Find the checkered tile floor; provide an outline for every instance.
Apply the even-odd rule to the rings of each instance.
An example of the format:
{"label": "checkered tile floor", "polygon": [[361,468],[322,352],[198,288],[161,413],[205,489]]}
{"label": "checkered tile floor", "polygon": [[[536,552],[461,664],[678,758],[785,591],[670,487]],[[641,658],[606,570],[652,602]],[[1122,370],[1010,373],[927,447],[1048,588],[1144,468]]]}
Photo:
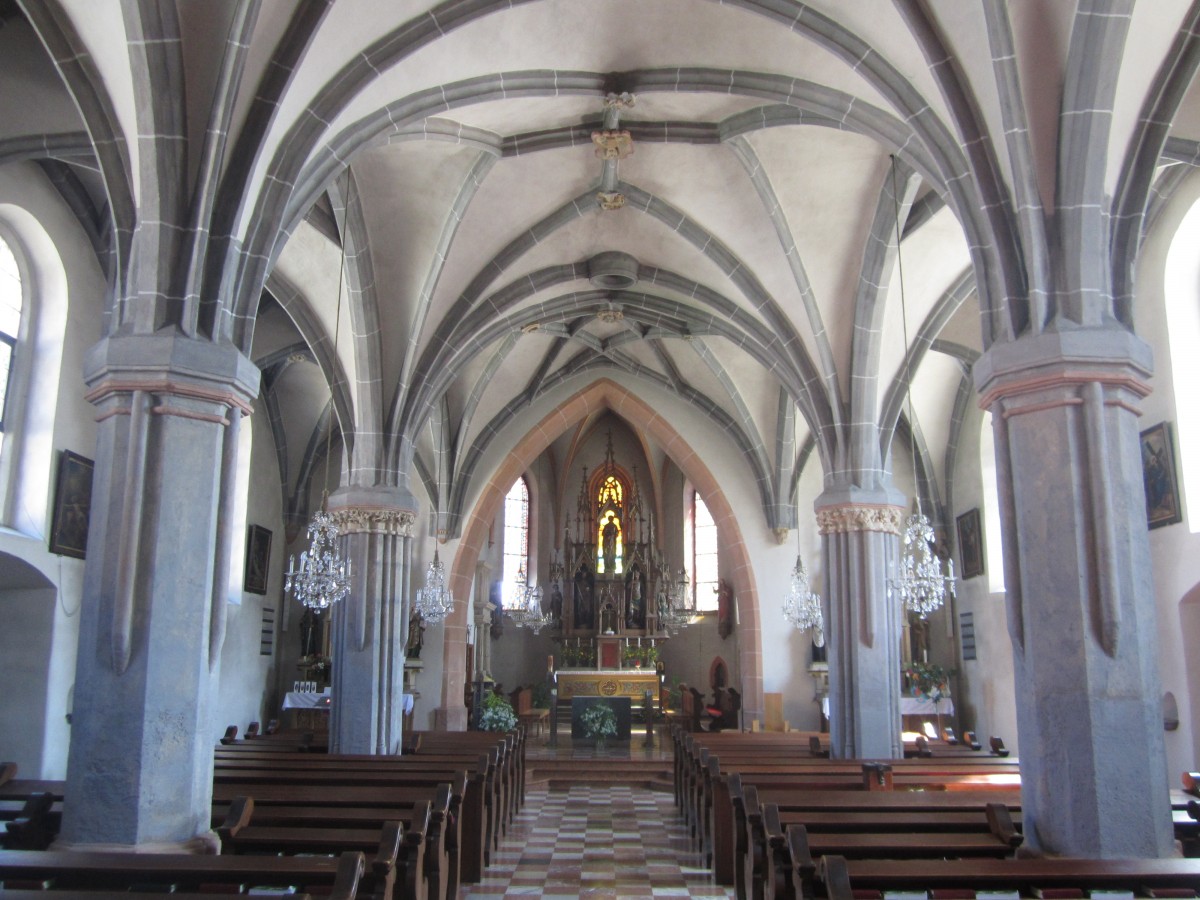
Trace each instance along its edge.
{"label": "checkered tile floor", "polygon": [[621,786],[576,786],[567,791],[529,790],[524,807],[480,883],[461,888],[459,898],[534,896],[549,898],[577,898],[734,897],[734,890],[716,886],[690,842],[670,794]]}

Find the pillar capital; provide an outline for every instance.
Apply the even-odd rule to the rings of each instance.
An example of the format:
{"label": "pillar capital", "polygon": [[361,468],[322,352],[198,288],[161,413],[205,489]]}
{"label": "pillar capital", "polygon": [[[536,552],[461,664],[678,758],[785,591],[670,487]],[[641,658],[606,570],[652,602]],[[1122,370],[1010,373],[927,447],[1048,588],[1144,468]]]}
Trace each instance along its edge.
{"label": "pillar capital", "polygon": [[904,520],[904,508],[896,505],[882,505],[848,503],[828,506],[818,506],[816,512],[819,534],[832,534],[871,531],[898,535],[902,532]]}
{"label": "pillar capital", "polygon": [[403,493],[394,488],[350,488],[337,491],[328,498],[328,510],[341,535],[364,534],[377,534],[408,538],[412,536],[417,514],[416,508],[409,505]]}
{"label": "pillar capital", "polygon": [[225,416],[211,410],[213,406],[239,410],[248,415],[259,388],[260,373],[251,361],[230,344],[190,338],[174,330],[151,334],[126,334],[107,337],[91,348],[84,361],[84,378],[88,388],[86,399],[103,409],[100,419],[129,412],[120,399],[139,391],[154,395],[160,400],[150,411],[157,415],[171,415],[227,424]]}
{"label": "pillar capital", "polygon": [[1105,390],[1106,405],[1123,407],[1136,414],[1140,412],[1135,404],[1152,391],[1148,381],[1153,369],[1152,353],[1148,345],[1124,328],[1110,327],[1055,331],[1023,337],[1015,341],[995,344],[976,362],[973,370],[981,409],[998,411],[1004,418],[1057,407],[1082,404],[1080,392],[1085,385],[1097,383]]}

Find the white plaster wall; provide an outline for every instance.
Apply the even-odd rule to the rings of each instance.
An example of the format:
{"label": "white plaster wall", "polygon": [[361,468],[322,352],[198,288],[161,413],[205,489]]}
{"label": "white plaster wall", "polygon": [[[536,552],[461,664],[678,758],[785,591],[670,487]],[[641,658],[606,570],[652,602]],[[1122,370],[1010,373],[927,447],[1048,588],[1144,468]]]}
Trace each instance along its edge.
{"label": "white plaster wall", "polygon": [[[985,573],[970,579],[959,579],[952,614],[956,618],[963,612],[973,612],[977,660],[962,661],[959,628],[954,622],[952,638],[945,637],[951,623],[948,614],[938,618],[937,640],[942,648],[937,659],[953,660],[960,673],[955,693],[956,718],[960,732],[972,730],[985,745],[990,736],[1000,736],[1013,754],[1019,753],[1016,714],[1012,646],[1008,631],[1004,593],[990,593],[988,564],[985,553]],[[959,515],[973,508],[980,509],[984,540],[989,543],[999,537],[989,532],[983,516],[983,487],[980,463],[981,413],[972,406],[964,421],[960,437],[953,488],[955,504],[951,520],[951,528]],[[961,559],[956,536],[956,572],[962,573]]]}
{"label": "white plaster wall", "polygon": [[[0,551],[27,562],[53,585],[55,596],[47,598],[53,606],[48,643],[39,644],[49,655],[39,670],[45,686],[30,684],[27,676],[5,675],[6,690],[32,691],[43,699],[41,726],[43,737],[40,759],[31,758],[20,769],[25,777],[55,779],[65,778],[70,728],[68,722],[78,640],[78,614],[82,600],[83,561],[49,554],[48,548],[54,473],[59,450],[66,449],[94,457],[95,431],[92,407],[84,399],[81,363],[84,352],[98,341],[107,288],[91,246],[75,219],[35,165],[23,164],[0,168],[0,202],[7,234],[19,242],[37,298],[51,294],[35,312],[32,341],[17,352],[35,350],[33,378],[17,389],[26,408],[24,434],[4,447],[12,478],[11,528],[0,529]],[[5,632],[15,640],[36,625],[37,618],[19,614],[5,620]],[[0,734],[24,728],[0,711]]]}
{"label": "white plaster wall", "polygon": [[[222,649],[219,687],[213,707],[212,732],[214,741],[222,735],[228,725],[237,725],[241,734],[252,720],[264,725],[272,718],[281,718],[281,695],[276,694],[272,669],[281,656],[280,642],[287,637],[295,638],[295,627],[288,636],[280,632],[283,597],[283,575],[286,565],[279,469],[267,413],[261,401],[256,401],[252,415],[241,424],[253,430],[246,524],[259,524],[272,532],[267,594],[261,595],[242,591],[242,566],[236,566],[234,579],[229,585],[229,593],[240,599],[240,603],[227,602],[226,636]],[[275,650],[271,656],[260,654],[263,606],[275,609]],[[247,532],[243,529],[231,536],[234,544],[244,546]]]}
{"label": "white plaster wall", "polygon": [[[1200,637],[1200,617],[1181,615],[1180,603],[1200,582],[1200,534],[1193,534],[1200,511],[1185,508],[1183,522],[1153,529],[1149,532],[1155,590],[1154,608],[1157,616],[1158,653],[1162,690],[1174,693],[1178,703],[1181,722],[1179,729],[1164,734],[1167,757],[1167,769],[1172,786],[1178,784],[1179,773],[1195,768],[1197,743],[1200,739],[1200,684],[1188,675],[1187,655]],[[1139,264],[1134,308],[1135,326],[1140,337],[1150,343],[1154,353],[1153,393],[1143,401],[1142,429],[1164,421],[1177,421],[1177,403],[1195,404],[1195,384],[1175,385],[1165,311],[1164,270],[1172,239],[1180,221],[1200,195],[1200,177],[1194,175],[1159,214],[1145,242]],[[1200,307],[1200,284],[1196,285],[1192,302]]]}

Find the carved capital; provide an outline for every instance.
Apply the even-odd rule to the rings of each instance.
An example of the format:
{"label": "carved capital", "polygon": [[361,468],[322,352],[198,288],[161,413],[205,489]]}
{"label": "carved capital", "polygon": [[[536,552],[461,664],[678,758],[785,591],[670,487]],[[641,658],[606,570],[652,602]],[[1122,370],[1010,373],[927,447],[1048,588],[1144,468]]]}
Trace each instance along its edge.
{"label": "carved capital", "polygon": [[816,515],[820,534],[845,533],[868,531],[901,535],[903,526],[904,512],[902,507],[886,505],[847,504],[818,508]]}
{"label": "carved capital", "polygon": [[402,537],[411,537],[416,515],[415,511],[390,507],[344,507],[330,511],[330,516],[342,535],[355,534],[381,534]]}

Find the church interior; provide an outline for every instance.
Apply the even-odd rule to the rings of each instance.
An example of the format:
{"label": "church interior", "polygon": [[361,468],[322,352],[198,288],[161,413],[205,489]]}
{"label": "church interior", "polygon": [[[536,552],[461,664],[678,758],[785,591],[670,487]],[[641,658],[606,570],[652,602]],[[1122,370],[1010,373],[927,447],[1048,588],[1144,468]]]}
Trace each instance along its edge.
{"label": "church interior", "polygon": [[1151,859],[1176,855],[1172,798],[1200,743],[1200,528],[1200,407],[1187,396],[1200,380],[1200,0],[405,0],[0,0],[0,359],[6,372],[0,424],[0,755],[23,778],[63,784],[62,847],[178,847],[209,839],[215,747],[229,725],[272,722],[320,731],[333,753],[403,757],[406,734],[471,736],[492,693],[511,699],[532,741],[546,741],[544,708],[567,744],[590,697],[612,697],[624,731],[695,718],[706,731],[812,733],[834,759],[899,759],[926,723],[1003,742],[1020,764],[1024,845],[1031,855]]}

